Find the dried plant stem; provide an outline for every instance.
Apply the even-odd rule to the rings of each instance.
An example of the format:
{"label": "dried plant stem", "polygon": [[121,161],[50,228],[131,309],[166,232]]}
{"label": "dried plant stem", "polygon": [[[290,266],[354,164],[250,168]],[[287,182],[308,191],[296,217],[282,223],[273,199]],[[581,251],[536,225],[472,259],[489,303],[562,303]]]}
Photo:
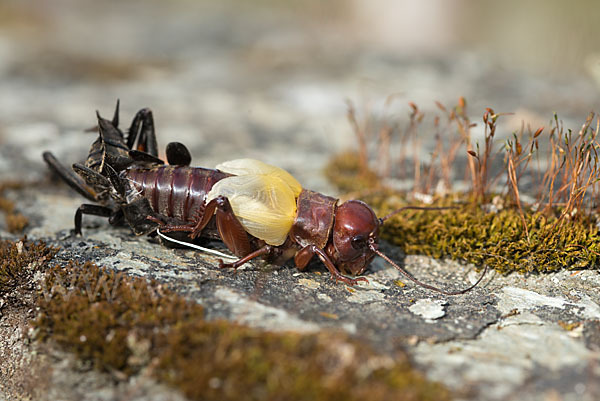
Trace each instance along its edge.
{"label": "dried plant stem", "polygon": [[365,171],[368,166],[368,158],[367,139],[366,128],[365,130],[366,123],[362,125],[358,123],[356,116],[356,111],[354,106],[351,101],[347,101],[347,117],[356,136],[358,143],[359,163],[361,170]]}
{"label": "dried plant stem", "polygon": [[527,242],[530,243],[529,231],[528,229],[520,199],[520,196],[518,186],[518,181],[514,161],[512,155],[513,154],[509,154],[507,166],[508,179],[518,208],[520,217],[526,234]]}

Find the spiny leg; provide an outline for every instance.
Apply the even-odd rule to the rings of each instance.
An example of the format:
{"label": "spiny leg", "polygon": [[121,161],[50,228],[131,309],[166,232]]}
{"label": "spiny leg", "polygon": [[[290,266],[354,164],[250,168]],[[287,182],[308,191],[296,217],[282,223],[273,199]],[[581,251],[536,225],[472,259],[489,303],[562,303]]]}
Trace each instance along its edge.
{"label": "spiny leg", "polygon": [[114,213],[112,209],[107,207],[93,204],[82,204],[77,210],[75,215],[74,222],[75,226],[73,232],[77,235],[81,235],[82,221],[82,214],[94,215],[102,217],[111,217]]}
{"label": "spiny leg", "polygon": [[219,268],[231,268],[236,269],[244,264],[257,257],[270,254],[272,251],[273,247],[269,245],[265,245],[257,250],[252,252],[245,256],[233,262],[229,263],[224,263],[222,259],[219,259]]}
{"label": "spiny leg", "polygon": [[[117,99],[115,110],[113,115],[113,119],[111,121],[112,125],[117,129],[118,129],[119,121],[120,99]],[[99,131],[99,127],[100,126],[96,125],[92,127],[84,130],[84,132],[97,132]]]}
{"label": "spiny leg", "polygon": [[130,128],[128,132],[127,145],[128,149],[133,149],[137,138],[137,145],[136,149],[140,151],[146,152],[153,156],[158,157],[158,150],[156,138],[152,111],[148,108],[145,108],[138,111],[132,121]]}
{"label": "spiny leg", "polygon": [[250,254],[252,251],[252,246],[249,239],[248,234],[235,215],[227,197],[220,196],[213,200],[217,202],[216,219],[216,223],[219,234],[222,240],[231,252],[238,256],[243,257]]}
{"label": "spiny leg", "polygon": [[117,99],[117,101],[115,109],[113,116],[112,123],[114,127],[118,129],[119,121],[119,115],[120,103],[120,99]]}
{"label": "spiny leg", "polygon": [[54,172],[73,189],[89,200],[96,201],[96,192],[89,186],[85,182],[81,177],[75,174],[73,170],[67,168],[60,163],[51,152],[44,152],[43,157],[50,169]]}
{"label": "spiny leg", "polygon": [[95,188],[99,190],[93,200],[98,200],[99,197],[102,197],[102,193],[109,191],[112,186],[110,179],[102,175],[102,174],[79,163],[74,163],[72,166],[73,170],[81,177],[83,178],[86,183],[90,183]]}

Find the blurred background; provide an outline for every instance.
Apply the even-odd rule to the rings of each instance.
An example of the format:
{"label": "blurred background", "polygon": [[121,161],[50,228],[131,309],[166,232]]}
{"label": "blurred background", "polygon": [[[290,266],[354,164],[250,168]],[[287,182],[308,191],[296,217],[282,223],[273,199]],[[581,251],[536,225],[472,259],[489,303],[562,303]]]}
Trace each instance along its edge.
{"label": "blurred background", "polygon": [[598,37],[600,2],[589,0],[575,2],[547,1],[389,0],[273,1],[111,0],[0,0],[0,170],[3,176],[10,175],[16,152],[23,161],[42,168],[41,151],[50,149],[67,164],[85,158],[93,137],[82,131],[94,125],[95,109],[110,117],[117,98],[122,100],[122,127],[127,127],[134,113],[143,106],[153,109],[161,150],[170,140],[188,143],[197,165],[210,167],[226,159],[253,157],[288,168],[306,186],[326,191],[327,184],[319,172],[330,155],[355,144],[346,117],[346,100],[377,110],[388,95],[397,94],[391,113],[409,115],[408,101],[415,102],[426,113],[435,113],[435,100],[452,107],[464,95],[473,121],[480,121],[485,107],[516,114],[506,119],[506,131],[516,130],[523,120],[535,127],[546,124],[556,111],[568,127],[578,128],[591,110],[598,110],[600,83],[600,41]]}

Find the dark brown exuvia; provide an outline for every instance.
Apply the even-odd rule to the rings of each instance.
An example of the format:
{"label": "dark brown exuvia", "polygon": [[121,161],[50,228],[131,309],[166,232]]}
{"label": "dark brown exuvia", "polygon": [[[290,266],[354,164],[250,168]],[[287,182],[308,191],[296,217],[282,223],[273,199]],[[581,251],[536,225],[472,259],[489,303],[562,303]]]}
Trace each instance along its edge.
{"label": "dark brown exuvia", "polygon": [[[476,286],[485,275],[485,271],[476,283],[460,291],[445,291],[417,280],[378,250],[379,229],[386,219],[406,209],[444,209],[411,206],[399,209],[380,219],[368,205],[358,200],[351,200],[338,205],[338,199],[305,189],[290,175],[282,169],[249,159],[233,161],[236,168],[231,171],[191,167],[191,155],[184,144],[173,142],[166,147],[167,165],[159,158],[152,113],[149,109],[142,109],[136,114],[126,136],[119,128],[119,102],[112,120],[106,120],[97,113],[99,137],[92,145],[85,164],[74,163],[72,170],[65,167],[49,152],[44,152],[44,159],[50,168],[74,189],[95,204],[83,204],[76,210],[74,234],[81,235],[83,214],[108,217],[111,224],[128,224],[136,235],[167,233],[192,244],[210,239],[221,240],[238,259],[231,263],[220,262],[220,267],[236,268],[253,259],[260,256],[275,264],[282,264],[293,257],[298,270],[303,270],[316,254],[335,279],[350,285],[369,280],[363,277],[348,278],[345,274],[356,276],[363,273],[376,255],[381,256],[410,279],[423,287],[449,295],[463,294]],[[289,193],[294,207],[281,209],[278,199],[284,199]],[[246,220],[243,209],[251,216],[264,216],[265,222]],[[287,219],[289,225],[283,225],[283,235],[270,235],[282,227],[281,220]],[[233,201],[231,193],[244,192],[242,200]]]}

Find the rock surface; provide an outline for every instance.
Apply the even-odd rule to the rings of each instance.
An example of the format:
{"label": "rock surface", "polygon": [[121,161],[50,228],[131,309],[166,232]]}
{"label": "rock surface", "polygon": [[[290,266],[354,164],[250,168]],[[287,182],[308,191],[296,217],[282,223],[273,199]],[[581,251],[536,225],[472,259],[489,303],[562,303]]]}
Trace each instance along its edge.
{"label": "rock surface", "polygon": [[[166,248],[153,239],[134,236],[128,229],[109,226],[106,220],[85,216],[83,237],[70,237],[74,211],[84,201],[67,187],[52,180],[40,157],[43,150],[50,150],[67,165],[85,158],[94,135],[81,132],[94,124],[94,110],[110,116],[116,98],[121,99],[125,124],[138,108],[149,106],[154,110],[160,148],[170,141],[180,141],[189,145],[195,164],[210,167],[226,159],[251,156],[288,169],[304,186],[327,193],[333,191],[320,172],[330,155],[354,143],[345,119],[344,98],[358,96],[366,76],[376,97],[399,91],[431,111],[434,100],[448,101],[464,94],[477,114],[485,105],[504,110],[520,109],[541,120],[551,116],[548,106],[566,104],[576,96],[580,105],[565,108],[566,117],[580,122],[598,93],[582,79],[560,87],[541,79],[496,69],[474,54],[451,58],[412,59],[354,45],[333,34],[323,33],[316,42],[312,28],[319,25],[285,11],[260,8],[239,13],[217,6],[147,2],[151,5],[112,3],[105,8],[90,2],[70,10],[70,1],[55,1],[41,14],[29,3],[0,5],[15,14],[14,24],[0,29],[0,180],[14,179],[32,183],[23,191],[7,193],[16,200],[18,210],[31,220],[26,232],[30,239],[43,239],[62,248],[56,260],[90,260],[131,275],[155,279],[205,306],[209,318],[224,318],[269,330],[318,331],[327,328],[339,328],[374,346],[382,354],[404,347],[429,378],[442,381],[464,400],[592,400],[600,398],[600,296],[598,271],[562,272],[550,275],[488,275],[480,286],[463,296],[445,297],[403,281],[398,272],[378,259],[365,274],[370,283],[351,288],[333,281],[319,263],[300,273],[291,264],[277,267],[253,262],[235,272],[216,268],[216,258],[196,251]],[[42,351],[27,341],[26,322],[32,311],[2,308],[0,299],[0,399],[18,399],[25,389],[35,389],[38,399],[178,399],[178,395],[142,376],[117,386],[110,377],[92,371],[58,350]],[[421,280],[444,288],[459,289],[478,278],[473,266],[416,256],[404,256],[385,243],[382,249]],[[91,32],[102,32],[90,46],[84,38]],[[16,238],[1,227],[0,238]],[[158,21],[164,35],[154,31]]]}

